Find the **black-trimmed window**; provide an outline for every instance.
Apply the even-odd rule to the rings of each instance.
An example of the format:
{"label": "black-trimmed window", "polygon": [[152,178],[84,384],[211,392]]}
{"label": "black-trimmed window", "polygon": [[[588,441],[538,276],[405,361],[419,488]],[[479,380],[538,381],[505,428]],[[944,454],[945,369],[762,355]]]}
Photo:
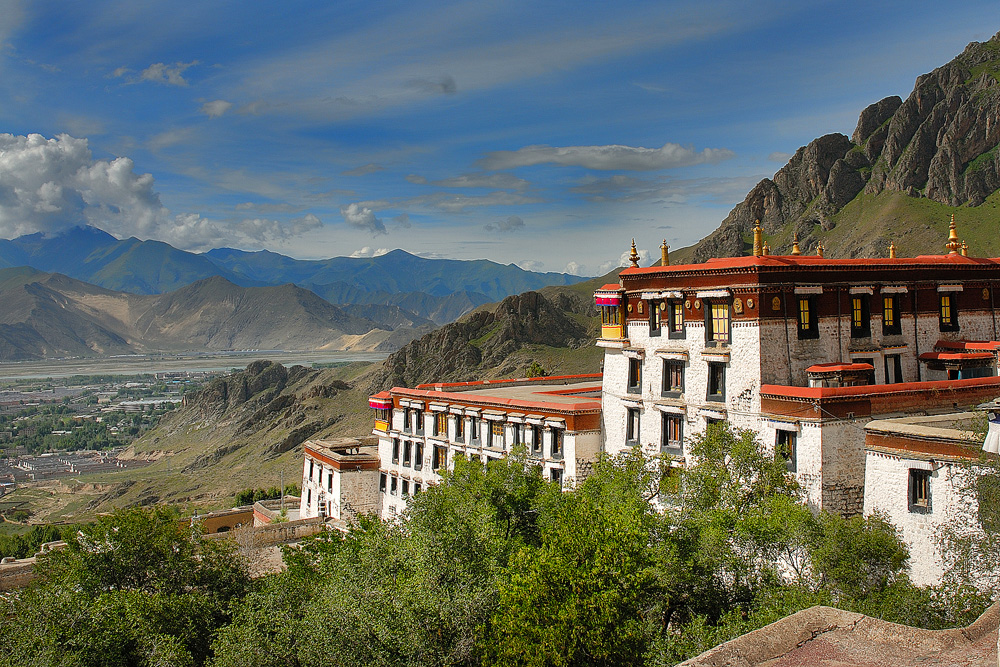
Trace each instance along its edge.
{"label": "black-trimmed window", "polygon": [[424,451],[422,442],[416,442],[414,446],[415,450],[414,455],[414,463],[413,467],[417,470],[421,470],[423,466],[423,457]]}
{"label": "black-trimmed window", "polygon": [[392,443],[392,463],[398,463],[400,456],[400,442],[398,438],[393,438]]}
{"label": "black-trimmed window", "polygon": [[683,453],[683,417],[680,415],[665,413],[661,413],[661,452],[666,453],[679,455]]}
{"label": "black-trimmed window", "polygon": [[894,294],[882,294],[882,301],[883,306],[882,311],[883,315],[882,324],[883,335],[897,335],[901,334],[901,329],[899,299],[898,295]]}
{"label": "black-trimmed window", "polygon": [[939,327],[940,331],[956,331],[959,329],[955,298],[952,293],[941,293],[939,296]]}
{"label": "black-trimmed window", "polygon": [[531,432],[532,437],[531,446],[531,452],[536,455],[541,455],[542,451],[542,434],[543,432],[541,427],[537,425],[531,425]]}
{"label": "black-trimmed window", "polygon": [[413,494],[416,495],[420,493],[422,489],[422,485],[418,482],[414,482],[413,489]]}
{"label": "black-trimmed window", "polygon": [[415,431],[417,435],[424,435],[424,413],[420,410],[415,410]]}
{"label": "black-trimmed window", "polygon": [[447,448],[442,446],[436,446],[433,448],[432,459],[432,470],[436,471],[443,467],[446,467],[447,463]]}
{"label": "black-trimmed window", "polygon": [[398,492],[398,484],[399,478],[393,474],[390,479],[390,495],[396,496]]}
{"label": "black-trimmed window", "polygon": [[412,464],[412,443],[409,441],[405,441],[403,445],[403,458],[402,465],[405,467],[410,467]]}
{"label": "black-trimmed window", "polygon": [[409,408],[405,408],[403,415],[404,416],[403,429],[404,433],[410,433],[412,428],[411,420],[413,411]]}
{"label": "black-trimmed window", "polygon": [[410,484],[409,480],[404,479],[401,484],[402,496],[407,497],[409,496],[409,492]]}
{"label": "black-trimmed window", "polygon": [[630,357],[629,361],[627,393],[641,393],[642,367],[642,359]]}
{"label": "black-trimmed window", "polygon": [[684,324],[684,309],[683,302],[679,300],[673,300],[668,303],[668,337],[674,339],[681,339],[685,337]]}
{"label": "black-trimmed window", "polygon": [[798,311],[797,330],[799,339],[813,339],[818,338],[817,311],[817,299],[811,296],[807,297],[803,296],[798,298]]}
{"label": "black-trimmed window", "polygon": [[387,484],[387,473],[380,473],[379,484],[379,491],[384,494],[386,492]]}
{"label": "black-trimmed window", "polygon": [[550,477],[552,482],[557,484],[562,487],[563,474],[563,470],[556,468],[552,468],[550,472]]}
{"label": "black-trimmed window", "polygon": [[731,338],[730,306],[728,301],[706,301],[704,305],[705,316],[706,346],[729,345]]}
{"label": "black-trimmed window", "polygon": [[514,447],[521,444],[522,440],[522,430],[523,426],[522,424],[514,423],[512,426],[511,433],[512,437],[511,442],[511,446]]}
{"label": "black-trimmed window", "polygon": [[462,415],[456,416],[456,421],[455,442],[464,442],[464,435],[465,427],[464,429],[465,419]]}
{"label": "black-trimmed window", "polygon": [[788,472],[796,472],[797,468],[797,435],[795,431],[781,430],[776,430],[775,451],[776,455],[784,459]]}
{"label": "black-trimmed window", "polygon": [[434,436],[447,438],[448,433],[448,414],[444,412],[435,413],[434,420]]}
{"label": "black-trimmed window", "polygon": [[671,397],[679,397],[684,390],[684,363],[676,360],[664,360],[663,365],[663,374],[661,395]]}
{"label": "black-trimmed window", "polygon": [[561,429],[551,429],[551,454],[552,458],[563,458],[563,445],[564,435]]}
{"label": "black-trimmed window", "polygon": [[480,440],[480,419],[473,417],[469,423],[469,436],[470,444],[478,445]]}
{"label": "black-trimmed window", "polygon": [[725,402],[725,376],[726,364],[722,362],[708,362],[707,400],[712,401]]}
{"label": "black-trimmed window", "polygon": [[908,496],[908,508],[910,512],[927,513],[931,512],[931,489],[930,484],[931,474],[931,470],[918,469],[910,468],[909,473]]}
{"label": "black-trimmed window", "polygon": [[489,426],[489,438],[488,447],[502,449],[504,444],[504,423],[499,421],[492,421]]}
{"label": "black-trimmed window", "polygon": [[649,320],[650,336],[661,336],[661,324],[663,312],[661,310],[662,301],[652,300],[648,302],[649,314]]}
{"label": "black-trimmed window", "polygon": [[631,446],[635,446],[639,444],[640,430],[640,412],[638,408],[627,408],[626,413],[626,445]]}
{"label": "black-trimmed window", "polygon": [[884,358],[885,383],[888,384],[900,383],[904,382],[902,370],[901,355],[897,354],[887,355]]}
{"label": "black-trimmed window", "polygon": [[851,338],[866,338],[871,336],[871,328],[870,301],[868,295],[851,295]]}

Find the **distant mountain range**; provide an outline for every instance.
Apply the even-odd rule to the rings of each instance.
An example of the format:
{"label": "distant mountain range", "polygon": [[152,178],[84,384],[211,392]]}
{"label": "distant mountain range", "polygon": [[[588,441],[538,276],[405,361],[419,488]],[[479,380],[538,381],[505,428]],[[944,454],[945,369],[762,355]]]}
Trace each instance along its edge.
{"label": "distant mountain range", "polygon": [[852,137],[830,133],[803,146],[772,178],[761,180],[731,212],[718,229],[696,245],[673,254],[672,261],[703,261],[711,257],[741,255],[751,251],[753,223],[760,219],[773,254],[787,254],[796,233],[803,252],[813,253],[822,241],[827,257],[887,257],[890,240],[896,245],[898,257],[943,253],[950,215],[955,215],[960,237],[968,242],[973,256],[1000,256],[1000,149],[1000,34],[983,43],[973,42],[952,61],[918,78],[908,98],[887,97],[863,109]]}
{"label": "distant mountain range", "polygon": [[334,304],[392,305],[439,324],[449,322],[480,305],[550,285],[568,285],[584,279],[569,274],[528,272],[514,265],[503,265],[486,260],[469,261],[419,258],[399,249],[373,258],[341,257],[323,260],[298,260],[268,251],[248,252],[225,248],[198,254],[179,250],[161,241],[120,240],[94,227],[77,227],[57,235],[30,234],[11,240],[0,240],[0,268],[27,266],[45,272],[56,272],[108,289],[136,294],[162,294],[216,275],[242,287],[276,286],[291,283],[309,290]]}
{"label": "distant mountain range", "polygon": [[44,273],[28,267],[0,269],[0,362],[71,356],[100,356],[137,353],[218,351],[235,349],[290,350],[393,350],[433,328],[434,324],[393,306],[333,306],[313,293],[290,284],[260,287],[242,287],[216,275],[161,295],[139,295],[105,289],[56,273]]}

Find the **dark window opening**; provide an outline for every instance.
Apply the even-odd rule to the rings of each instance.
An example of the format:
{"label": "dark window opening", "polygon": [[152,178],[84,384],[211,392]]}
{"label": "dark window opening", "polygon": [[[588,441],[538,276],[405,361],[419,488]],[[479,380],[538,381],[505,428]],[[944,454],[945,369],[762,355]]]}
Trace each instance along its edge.
{"label": "dark window opening", "polygon": [[899,299],[897,295],[893,294],[891,295],[883,295],[883,321],[882,323],[883,335],[897,335],[901,334],[901,328],[899,304]]}
{"label": "dark window opening", "polygon": [[797,435],[794,431],[781,430],[777,430],[776,434],[775,451],[776,455],[784,459],[788,472],[796,472],[797,468],[797,449],[796,445]]}
{"label": "dark window opening", "polygon": [[380,493],[385,493],[387,485],[387,473],[380,473],[379,488]]}
{"label": "dark window opening", "polygon": [[550,473],[551,477],[551,481],[561,486],[562,486],[563,471],[561,469],[557,469],[553,468]]}
{"label": "dark window opening", "polygon": [[464,426],[465,422],[463,417],[460,415],[456,417],[456,423],[455,442],[464,442]]}
{"label": "dark window opening", "polygon": [[901,355],[886,355],[884,359],[885,381],[886,384],[900,383],[904,382],[903,378],[901,362]]}
{"label": "dark window opening", "polygon": [[663,364],[663,379],[661,393],[665,396],[678,397],[684,391],[684,366],[683,362],[665,360]]}
{"label": "dark window opening", "polygon": [[871,320],[869,299],[867,295],[855,295],[851,297],[851,338],[863,338],[871,336]]}
{"label": "dark window opening", "polygon": [[627,389],[627,393],[641,393],[642,360],[635,358],[629,358],[628,382]]}
{"label": "dark window opening", "polygon": [[648,305],[649,309],[649,320],[650,336],[661,336],[661,326],[662,314],[661,307],[666,307],[661,301],[649,301]]}
{"label": "dark window opening", "polygon": [[930,512],[931,508],[931,492],[930,485],[931,471],[920,469],[909,469],[909,512]]}
{"label": "dark window opening", "polygon": [[423,435],[424,431],[424,416],[422,411],[417,410],[415,413],[415,426],[416,434]]}
{"label": "dark window opening", "polygon": [[628,408],[626,416],[626,444],[630,446],[634,446],[638,445],[640,433],[640,413],[638,408]]}
{"label": "dark window opening", "polygon": [[402,464],[405,468],[411,466],[412,460],[411,456],[412,452],[412,442],[406,441],[403,446],[403,460]]}
{"label": "dark window opening", "polygon": [[412,410],[407,407],[404,411],[404,418],[403,431],[406,433],[410,433],[412,428],[411,424],[412,414]]}
{"label": "dark window opening", "polygon": [[421,470],[423,466],[423,444],[419,442],[415,444],[415,453],[414,468],[417,470]]}
{"label": "dark window opening", "polygon": [[394,438],[392,441],[392,463],[399,463],[400,451],[400,442],[398,438]]}
{"label": "dark window opening", "polygon": [[563,432],[559,429],[551,429],[552,439],[552,443],[551,448],[552,452],[551,456],[554,458],[562,458],[563,454]]}
{"label": "dark window opening", "polygon": [[677,339],[684,338],[684,309],[682,301],[671,301],[669,304],[668,315],[669,313],[669,338],[675,338]]}
{"label": "dark window opening", "polygon": [[799,339],[813,339],[818,338],[818,329],[816,303],[815,297],[800,297],[798,301],[798,323],[797,330]]}
{"label": "dark window opening", "polygon": [[957,317],[957,312],[955,308],[955,300],[952,294],[941,294],[939,308],[939,327],[940,331],[955,331],[959,329]]}
{"label": "dark window opening", "polygon": [[714,401],[725,401],[725,364],[720,362],[709,362],[708,367],[708,381],[707,400]]}
{"label": "dark window opening", "polygon": [[535,425],[531,426],[532,444],[531,450],[533,454],[540,455],[542,451],[542,430],[540,426]]}
{"label": "dark window opening", "polygon": [[661,417],[661,451],[667,453],[681,454],[683,450],[683,420],[682,416],[678,415],[663,413]]}

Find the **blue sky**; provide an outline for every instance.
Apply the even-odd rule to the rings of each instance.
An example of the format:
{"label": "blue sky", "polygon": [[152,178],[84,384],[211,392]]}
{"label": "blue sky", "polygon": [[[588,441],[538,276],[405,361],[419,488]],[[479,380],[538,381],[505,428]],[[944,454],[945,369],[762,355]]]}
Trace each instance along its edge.
{"label": "blue sky", "polygon": [[851,133],[862,108],[888,95],[908,96],[916,77],[948,61],[972,41],[985,41],[1000,29],[1000,3],[990,2],[679,2],[302,2],[0,2],[0,134],[0,237],[91,223],[121,237],[157,238],[196,252],[221,246],[269,250],[301,258],[373,254],[398,247],[425,256],[490,259],[533,269],[595,275],[616,266],[631,237],[653,257],[662,238],[677,249],[711,232],[759,179],[773,174],[798,147],[827,132]]}

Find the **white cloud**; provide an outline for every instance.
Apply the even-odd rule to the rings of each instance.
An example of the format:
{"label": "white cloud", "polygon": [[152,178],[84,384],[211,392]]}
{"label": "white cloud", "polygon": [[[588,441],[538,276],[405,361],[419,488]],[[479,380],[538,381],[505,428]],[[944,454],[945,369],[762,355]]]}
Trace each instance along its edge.
{"label": "white cloud", "polygon": [[785,163],[790,160],[793,154],[779,151],[775,151],[768,155],[768,160],[774,162]]}
{"label": "white cloud", "polygon": [[397,225],[398,227],[408,229],[412,227],[410,220],[409,214],[404,212],[397,216],[391,218],[391,221]]}
{"label": "white cloud", "polygon": [[0,47],[5,46],[10,36],[22,23],[24,19],[24,12],[19,1],[15,0],[0,0]]}
{"label": "white cloud", "polygon": [[582,275],[583,266],[574,261],[569,261],[563,271],[564,272],[573,275]]}
{"label": "white cloud", "polygon": [[580,184],[571,188],[571,192],[582,195],[588,201],[626,203],[657,200],[667,203],[684,203],[696,198],[701,198],[722,204],[734,204],[744,198],[746,194],[764,175],[740,177],[729,177],[689,179],[644,179],[622,174],[617,174],[607,178],[596,178],[591,176],[581,179]]}
{"label": "white cloud", "polygon": [[470,208],[492,206],[509,206],[542,202],[540,198],[502,191],[498,191],[480,195],[463,195],[451,193],[436,193],[412,198],[401,203],[405,205],[425,206],[449,213],[460,213]]}
{"label": "white cloud", "polygon": [[270,240],[285,240],[321,226],[319,219],[310,214],[286,223],[263,219],[240,222],[232,225],[206,218],[197,213],[172,214],[162,203],[151,174],[135,174],[133,161],[126,156],[110,160],[93,160],[87,140],[64,135],[49,139],[37,134],[23,136],[0,133],[0,236],[10,238],[36,232],[54,234],[74,226],[92,225],[119,237],[157,238],[184,249],[206,249],[222,243],[258,243]]}
{"label": "white cloud", "polygon": [[732,158],[735,154],[728,149],[706,148],[699,152],[691,148],[668,142],[659,149],[618,145],[554,147],[545,145],[528,146],[514,151],[497,151],[489,153],[476,164],[486,170],[497,170],[544,164],[555,164],[561,166],[575,166],[598,170],[616,170],[645,171],[687,166],[704,163],[714,163]]}
{"label": "white cloud", "polygon": [[204,103],[201,108],[201,112],[208,116],[210,118],[219,118],[232,108],[233,103],[220,99]]}
{"label": "white cloud", "polygon": [[195,60],[189,63],[182,63],[178,62],[171,66],[163,63],[154,63],[138,74],[138,79],[131,81],[135,83],[142,81],[148,81],[162,84],[180,86],[188,86],[188,81],[183,78],[183,73],[192,66],[196,65],[200,62]]}
{"label": "white cloud", "polygon": [[349,256],[353,258],[365,258],[382,256],[391,251],[387,248],[372,248],[368,246],[365,246],[360,249],[354,251]]}
{"label": "white cloud", "polygon": [[526,271],[541,272],[545,265],[541,262],[533,260],[523,260],[515,263],[518,267]]}
{"label": "white cloud", "polygon": [[484,226],[484,229],[489,232],[495,231],[504,232],[511,232],[523,229],[525,225],[523,220],[519,216],[513,215],[505,219],[494,223],[490,223]]}
{"label": "white cloud", "polygon": [[357,203],[353,203],[346,206],[342,206],[340,209],[341,214],[348,225],[360,229],[368,230],[373,236],[387,233],[384,223],[377,217],[372,209]]}
{"label": "white cloud", "polygon": [[410,174],[405,178],[410,182],[416,184],[429,184],[441,187],[464,188],[479,188],[525,190],[531,185],[528,181],[508,173],[473,173],[439,180],[431,181],[422,176]]}

